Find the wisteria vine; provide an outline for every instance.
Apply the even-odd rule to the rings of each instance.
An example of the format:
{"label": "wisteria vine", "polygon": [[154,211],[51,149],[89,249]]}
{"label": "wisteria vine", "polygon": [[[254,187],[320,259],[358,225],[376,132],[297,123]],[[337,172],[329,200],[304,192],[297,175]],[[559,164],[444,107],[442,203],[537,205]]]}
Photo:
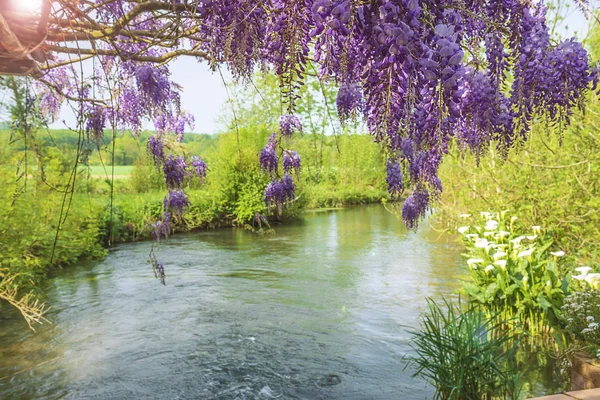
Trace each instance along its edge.
{"label": "wisteria vine", "polygon": [[[550,39],[544,0],[269,0],[195,0],[177,1],[83,0],[67,6],[65,0],[59,0],[48,23],[50,49],[63,54],[91,55],[101,59],[91,77],[98,90],[92,95],[79,81],[81,77],[66,57],[55,56],[42,67],[47,71],[40,79],[41,108],[47,115],[56,117],[63,101],[83,101],[87,118],[86,129],[98,137],[110,120],[118,129],[140,130],[146,120],[154,122],[156,134],[148,143],[156,164],[165,172],[169,193],[165,199],[165,218],[154,230],[162,238],[172,217],[178,217],[188,204],[181,187],[190,170],[203,177],[207,167],[196,160],[187,160],[165,151],[164,135],[168,132],[179,138],[193,119],[179,108],[179,86],[170,80],[168,61],[178,55],[191,55],[214,65],[226,65],[236,79],[249,79],[257,69],[271,67],[279,77],[284,108],[279,131],[271,137],[259,157],[261,166],[272,178],[265,191],[266,204],[280,207],[294,198],[294,174],[301,168],[298,154],[284,147],[288,139],[303,130],[294,108],[310,59],[318,64],[320,77],[340,84],[336,104],[341,121],[362,115],[373,138],[381,144],[387,156],[387,183],[392,198],[399,201],[407,190],[402,215],[407,227],[414,228],[443,190],[437,171],[452,140],[477,155],[491,144],[506,152],[526,140],[537,115],[560,130],[568,125],[575,109],[582,106],[586,93],[597,88],[598,68],[591,65],[586,49],[573,38],[557,42]],[[65,36],[72,41],[94,41],[93,49],[74,50],[64,47]],[[65,26],[59,22],[67,18],[79,22],[83,13],[88,21]],[[592,7],[588,1],[577,1],[586,12]]]}

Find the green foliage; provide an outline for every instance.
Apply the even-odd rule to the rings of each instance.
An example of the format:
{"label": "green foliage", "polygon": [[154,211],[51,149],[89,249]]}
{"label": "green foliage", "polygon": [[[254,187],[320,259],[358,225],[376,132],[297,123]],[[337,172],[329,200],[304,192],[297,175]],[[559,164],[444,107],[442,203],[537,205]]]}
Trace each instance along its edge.
{"label": "green foliage", "polygon": [[[73,263],[81,257],[101,257],[105,254],[100,244],[101,233],[100,222],[97,216],[99,209],[79,196],[70,207],[68,218],[60,213],[64,195],[55,191],[39,189],[24,191],[22,182],[16,182],[0,173],[0,184],[4,190],[0,192],[0,252],[3,256],[0,260],[0,269],[6,271],[7,276],[15,276],[13,283],[25,292],[36,289],[45,276],[49,267]],[[55,246],[55,239],[58,232],[59,238]],[[59,231],[57,228],[61,217]]]}
{"label": "green foliage", "polygon": [[439,305],[428,298],[428,310],[420,324],[420,330],[411,332],[412,336],[411,346],[417,354],[409,360],[417,366],[416,376],[421,375],[436,388],[434,399],[449,400],[477,399],[518,398],[518,376],[511,367],[514,356],[509,344],[514,343],[513,331],[503,329],[494,318],[489,318],[480,308],[471,306],[463,312],[461,306],[444,299],[444,305]]}
{"label": "green foliage", "polygon": [[135,162],[134,167],[131,171],[130,181],[132,189],[136,193],[146,193],[152,191],[165,190],[165,184],[163,172],[155,166],[151,158],[146,154]]}
{"label": "green foliage", "polygon": [[559,263],[563,253],[550,251],[553,241],[552,234],[539,226],[532,227],[533,232],[526,232],[516,224],[517,217],[510,217],[507,211],[499,213],[481,213],[482,218],[472,218],[470,226],[459,227],[466,249],[469,280],[463,283],[463,289],[472,303],[481,305],[488,315],[496,315],[507,324],[516,322],[531,335],[549,333],[551,327],[556,325],[565,297],[568,293],[570,275],[562,272]]}

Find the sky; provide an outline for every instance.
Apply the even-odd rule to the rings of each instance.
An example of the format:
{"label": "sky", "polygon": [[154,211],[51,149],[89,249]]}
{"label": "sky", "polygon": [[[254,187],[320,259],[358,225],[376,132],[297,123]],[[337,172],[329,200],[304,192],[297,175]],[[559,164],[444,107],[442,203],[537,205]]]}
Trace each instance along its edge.
{"label": "sky", "polygon": [[[181,101],[183,109],[193,114],[195,118],[194,133],[202,133],[215,134],[219,132],[221,127],[218,122],[218,117],[228,112],[227,105],[227,91],[218,72],[212,72],[206,62],[198,62],[195,58],[181,57],[171,63],[172,80],[182,86]],[[585,36],[586,28],[588,23],[581,12],[577,11],[571,6],[564,23],[557,28],[563,37],[571,37],[576,32],[580,38]],[[75,125],[75,117],[71,111],[64,107],[57,122],[53,123],[50,127],[58,129],[65,128],[63,120],[71,127]],[[225,79],[229,81],[229,76],[225,73]],[[151,124],[147,124],[146,128],[151,128]]]}

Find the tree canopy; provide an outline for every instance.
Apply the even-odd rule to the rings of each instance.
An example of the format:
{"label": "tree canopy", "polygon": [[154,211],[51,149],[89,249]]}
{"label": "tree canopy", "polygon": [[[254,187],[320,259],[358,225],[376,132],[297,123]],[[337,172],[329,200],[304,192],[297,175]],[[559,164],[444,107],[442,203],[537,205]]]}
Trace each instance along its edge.
{"label": "tree canopy", "polygon": [[[463,149],[478,153],[493,142],[503,153],[526,139],[532,122],[538,115],[557,128],[566,126],[575,107],[582,107],[585,94],[596,87],[598,72],[581,43],[573,39],[556,42],[550,38],[544,0],[80,0],[39,0],[38,7],[23,7],[36,1],[10,1],[0,5],[0,33],[3,59],[15,61],[10,66],[0,65],[2,72],[35,76],[40,110],[50,118],[56,118],[63,103],[72,102],[79,115],[80,129],[93,136],[101,136],[106,128],[140,130],[144,121],[153,121],[156,133],[149,142],[157,164],[164,169],[170,192],[164,206],[174,212],[187,201],[179,183],[188,165],[164,147],[169,134],[181,141],[186,125],[193,125],[193,117],[180,109],[179,86],[171,80],[168,61],[184,54],[208,63],[214,69],[227,68],[236,79],[249,80],[257,69],[272,69],[277,75],[285,107],[281,110],[280,131],[273,134],[260,156],[260,163],[273,179],[265,194],[266,202],[279,206],[293,198],[294,184],[291,172],[299,162],[298,155],[287,148],[287,138],[302,130],[294,108],[311,60],[317,62],[319,78],[333,80],[339,87],[336,103],[341,121],[358,116],[364,117],[371,135],[384,147],[388,160],[388,185],[393,198],[399,198],[407,187],[412,190],[403,207],[403,220],[413,229],[443,189],[437,171],[453,137]],[[200,160],[192,160],[190,169],[205,170]],[[588,1],[577,1],[583,12],[592,9]]]}

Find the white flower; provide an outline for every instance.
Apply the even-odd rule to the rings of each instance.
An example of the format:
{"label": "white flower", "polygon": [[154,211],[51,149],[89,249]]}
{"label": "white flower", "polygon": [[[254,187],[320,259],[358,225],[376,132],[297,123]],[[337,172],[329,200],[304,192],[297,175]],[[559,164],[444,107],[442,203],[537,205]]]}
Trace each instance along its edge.
{"label": "white flower", "polygon": [[519,218],[515,216],[512,216],[511,218],[511,222],[513,222],[517,220]]}
{"label": "white flower", "polygon": [[501,230],[499,232],[498,230],[497,236],[498,238],[502,238],[510,236],[510,232]]}
{"label": "white flower", "polygon": [[594,273],[592,274],[587,274],[585,277],[586,282],[588,282],[593,288],[597,288],[600,287],[600,273]]}
{"label": "white flower", "polygon": [[478,248],[486,248],[488,245],[488,240],[486,239],[477,238],[475,242],[475,247]]}
{"label": "white flower", "polygon": [[490,218],[491,220],[492,214],[489,212],[481,212],[480,215],[485,218],[489,220]]}
{"label": "white flower", "polygon": [[494,266],[490,264],[491,265],[489,265],[485,268],[485,272],[488,272],[496,268]]}
{"label": "white flower", "polygon": [[520,236],[511,240],[510,241],[511,243],[516,244],[520,244],[521,241],[525,239],[525,236]]}
{"label": "white flower", "polygon": [[471,214],[463,214],[459,215],[459,218],[465,219],[471,217]]}
{"label": "white flower", "polygon": [[494,262],[494,265],[498,266],[502,269],[504,270],[506,268],[507,260],[498,260]]}
{"label": "white flower", "polygon": [[534,250],[534,248],[530,248],[530,249],[522,251],[516,256],[519,258],[526,257],[530,257],[532,254]]}
{"label": "white flower", "polygon": [[511,211],[509,210],[503,210],[502,212],[501,210],[500,217],[502,219],[504,219],[505,216],[507,216],[505,215]]}
{"label": "white flower", "polygon": [[586,318],[586,322],[591,323],[589,322],[594,322],[594,317],[592,316],[587,316]]}
{"label": "white flower", "polygon": [[498,222],[494,220],[489,220],[486,222],[485,229],[485,230],[490,231],[498,229]]}
{"label": "white flower", "polygon": [[525,275],[522,280],[523,280],[523,281],[525,284],[528,280],[528,275]]}
{"label": "white flower", "polygon": [[562,257],[566,254],[565,253],[564,251],[559,251],[555,252],[550,252],[550,254],[556,257]]}
{"label": "white flower", "polygon": [[588,272],[592,270],[592,268],[588,266],[584,266],[576,268],[575,267],[575,271],[580,272],[584,275],[587,275]]}
{"label": "white flower", "polygon": [[494,254],[494,258],[496,261],[501,259],[506,256],[507,256],[507,253],[500,251],[499,251]]}
{"label": "white flower", "polygon": [[468,231],[470,227],[468,226],[461,226],[463,227],[459,227],[458,230],[459,233],[464,234]]}
{"label": "white flower", "polygon": [[538,236],[537,235],[534,235],[530,236],[526,236],[527,239],[531,241],[532,241],[538,238]]}
{"label": "white flower", "polygon": [[532,226],[532,231],[533,229],[534,234],[539,234],[541,231],[541,226]]}
{"label": "white flower", "polygon": [[580,272],[580,275],[574,275],[573,278],[579,280],[579,281],[583,281],[586,277],[590,270],[592,270],[592,268],[588,266],[583,266],[581,267],[575,268],[575,271]]}
{"label": "white flower", "polygon": [[486,231],[485,233],[484,231],[484,236],[494,237],[495,233],[491,231]]}

